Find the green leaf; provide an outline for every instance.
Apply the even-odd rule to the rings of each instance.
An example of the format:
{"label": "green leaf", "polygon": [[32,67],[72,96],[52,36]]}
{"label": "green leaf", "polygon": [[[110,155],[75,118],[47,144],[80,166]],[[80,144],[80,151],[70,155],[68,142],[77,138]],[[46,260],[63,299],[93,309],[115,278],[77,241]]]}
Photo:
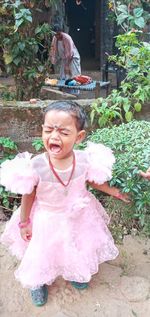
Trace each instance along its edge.
{"label": "green leaf", "polygon": [[36,144],[35,147],[36,151],[38,151],[43,147],[42,144]]}
{"label": "green leaf", "polygon": [[91,107],[95,109],[97,108],[97,102],[92,102]]}
{"label": "green leaf", "polygon": [[143,8],[135,8],[133,11],[134,16],[138,18],[142,16],[141,15],[143,14]]}
{"label": "green leaf", "polygon": [[41,26],[37,26],[35,30],[35,33],[36,35],[41,32]]}
{"label": "green leaf", "polygon": [[10,64],[13,60],[13,59],[12,55],[8,54],[9,53],[5,53],[3,54],[4,60],[6,65]]}
{"label": "green leaf", "polygon": [[13,59],[13,62],[17,67],[21,61],[21,57],[16,57],[18,58]]}
{"label": "green leaf", "polygon": [[139,17],[141,18],[136,18],[134,21],[136,25],[140,28],[144,28],[145,26],[145,21],[143,17]]}
{"label": "green leaf", "polygon": [[131,111],[127,111],[129,112],[126,112],[125,117],[126,121],[129,122],[132,120],[133,116],[132,112]]}
{"label": "green leaf", "polygon": [[117,8],[117,10],[123,13],[127,14],[128,13],[128,9],[127,5],[119,5]]}
{"label": "green leaf", "polygon": [[23,15],[22,12],[17,13],[15,15],[15,19],[18,20],[21,18],[22,18]]}
{"label": "green leaf", "polygon": [[123,104],[123,108],[126,113],[128,112],[130,108],[130,104]]}
{"label": "green leaf", "polygon": [[26,20],[30,22],[32,22],[32,16],[28,15],[27,17],[26,15]]}
{"label": "green leaf", "polygon": [[145,220],[145,215],[143,213],[140,217],[140,222],[143,227]]}
{"label": "green leaf", "polygon": [[140,112],[142,108],[142,105],[141,104],[137,102],[136,104],[135,102],[134,109],[137,111],[135,112]]}
{"label": "green leaf", "polygon": [[42,139],[37,139],[32,142],[32,146],[37,150],[35,151],[38,151],[42,149],[43,149],[44,146],[43,143]]}
{"label": "green leaf", "polygon": [[120,16],[119,14],[117,18],[118,24],[122,24],[125,20],[127,17],[128,19],[128,14],[121,13]]}
{"label": "green leaf", "polygon": [[139,48],[137,47],[132,47],[130,51],[130,54],[133,55],[137,55],[139,52]]}
{"label": "green leaf", "polygon": [[19,27],[20,26],[24,23],[24,19],[21,18],[21,19],[15,21],[15,30],[16,32]]}
{"label": "green leaf", "polygon": [[19,45],[18,46],[21,51],[23,51],[25,47],[25,43],[21,42],[17,44]]}

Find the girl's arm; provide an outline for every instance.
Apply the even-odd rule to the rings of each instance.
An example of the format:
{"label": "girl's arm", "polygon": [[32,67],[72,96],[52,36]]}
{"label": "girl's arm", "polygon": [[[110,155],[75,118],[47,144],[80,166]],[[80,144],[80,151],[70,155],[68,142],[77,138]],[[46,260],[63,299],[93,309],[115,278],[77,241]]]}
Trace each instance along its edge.
{"label": "girl's arm", "polygon": [[123,201],[128,203],[129,202],[130,202],[128,195],[125,193],[121,193],[119,189],[113,186],[114,187],[110,187],[108,183],[106,182],[101,185],[97,184],[94,182],[88,182],[89,185],[93,188],[108,194],[118,199],[123,200]]}
{"label": "girl's arm", "polygon": [[31,194],[26,194],[22,196],[21,205],[20,221],[19,224],[21,237],[26,241],[28,241],[31,239],[32,235],[32,231],[30,221],[30,215],[33,203],[35,199],[36,191],[36,187],[35,187]]}
{"label": "girl's arm", "polygon": [[21,207],[20,220],[21,222],[25,222],[28,221],[28,220],[30,216],[31,209],[35,198],[36,192],[36,188],[33,188],[35,189],[31,192],[33,193],[23,195],[22,198],[21,203]]}

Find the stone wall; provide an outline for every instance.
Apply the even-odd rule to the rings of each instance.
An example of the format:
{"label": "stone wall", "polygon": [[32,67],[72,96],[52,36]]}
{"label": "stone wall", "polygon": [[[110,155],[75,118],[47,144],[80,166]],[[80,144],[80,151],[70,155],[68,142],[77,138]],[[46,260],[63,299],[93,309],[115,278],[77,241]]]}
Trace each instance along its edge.
{"label": "stone wall", "polygon": [[[9,137],[16,142],[18,146],[20,151],[28,150],[29,151],[33,151],[31,144],[33,140],[41,136],[41,126],[43,122],[43,111],[46,106],[53,101],[51,100],[46,100],[40,101],[33,105],[28,102],[14,102],[16,103],[11,102],[4,104],[0,104],[0,137]],[[88,110],[92,100],[78,100],[77,102]]]}

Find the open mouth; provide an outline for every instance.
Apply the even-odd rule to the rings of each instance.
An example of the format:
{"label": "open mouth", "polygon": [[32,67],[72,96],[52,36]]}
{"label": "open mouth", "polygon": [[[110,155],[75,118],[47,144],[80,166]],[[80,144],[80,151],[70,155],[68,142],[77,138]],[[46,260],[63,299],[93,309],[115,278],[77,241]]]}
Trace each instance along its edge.
{"label": "open mouth", "polygon": [[61,149],[60,145],[56,144],[50,144],[50,151],[53,153],[57,153],[55,154],[60,153]]}

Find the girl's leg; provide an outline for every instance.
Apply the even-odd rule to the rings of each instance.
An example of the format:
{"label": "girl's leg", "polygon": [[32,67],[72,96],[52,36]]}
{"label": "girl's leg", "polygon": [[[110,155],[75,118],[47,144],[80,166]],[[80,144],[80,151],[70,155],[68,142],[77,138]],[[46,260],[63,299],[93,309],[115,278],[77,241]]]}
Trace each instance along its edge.
{"label": "girl's leg", "polygon": [[47,286],[45,285],[42,286],[36,289],[32,289],[30,290],[32,301],[35,306],[41,306],[45,304],[47,302],[48,294]]}
{"label": "girl's leg", "polygon": [[81,283],[72,281],[71,284],[74,288],[82,290],[88,288],[88,283]]}

